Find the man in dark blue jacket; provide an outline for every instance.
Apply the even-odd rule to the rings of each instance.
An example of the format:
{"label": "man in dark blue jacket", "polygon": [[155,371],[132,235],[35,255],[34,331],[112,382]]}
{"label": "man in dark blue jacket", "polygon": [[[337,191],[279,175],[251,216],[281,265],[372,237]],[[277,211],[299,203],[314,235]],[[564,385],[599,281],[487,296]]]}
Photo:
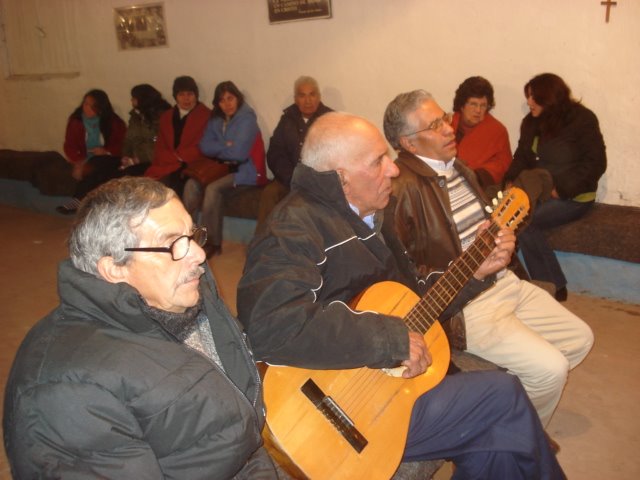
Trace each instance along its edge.
{"label": "man in dark blue jacket", "polygon": [[333,110],[322,103],[320,90],[317,81],[309,76],[301,76],[294,82],[294,103],[285,109],[271,138],[267,154],[267,163],[274,176],[274,180],[266,186],[261,195],[258,224],[262,225],[266,217],[274,207],[289,191],[293,172],[300,159],[300,154],[305,137],[310,126],[322,115]]}

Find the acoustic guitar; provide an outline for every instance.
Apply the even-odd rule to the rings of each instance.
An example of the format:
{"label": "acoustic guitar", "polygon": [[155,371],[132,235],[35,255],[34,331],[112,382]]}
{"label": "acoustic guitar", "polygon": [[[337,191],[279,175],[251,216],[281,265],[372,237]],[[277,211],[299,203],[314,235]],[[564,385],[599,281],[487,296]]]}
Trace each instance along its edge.
{"label": "acoustic guitar", "polygon": [[342,370],[315,370],[282,366],[268,366],[264,378],[264,393],[267,412],[267,427],[264,434],[266,445],[285,469],[296,478],[309,478],[313,480],[346,479],[390,479],[401,461],[413,405],[418,397],[436,386],[446,374],[450,359],[449,344],[438,318],[494,248],[498,231],[505,227],[513,230],[527,216],[529,204],[527,195],[520,189],[510,188],[503,196],[502,200],[492,213],[490,226],[478,234],[471,246],[453,262],[421,299],[407,287],[394,282],[380,282],[366,289],[357,300],[356,309],[378,312],[403,318],[410,330],[422,332],[432,357],[432,363],[424,374],[407,380],[400,376],[404,368],[378,370],[365,367]]}

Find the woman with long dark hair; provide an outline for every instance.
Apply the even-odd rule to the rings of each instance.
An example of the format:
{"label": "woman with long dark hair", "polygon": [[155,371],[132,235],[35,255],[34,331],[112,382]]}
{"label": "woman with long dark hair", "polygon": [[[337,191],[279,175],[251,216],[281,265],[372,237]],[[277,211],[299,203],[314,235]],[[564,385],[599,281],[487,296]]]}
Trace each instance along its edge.
{"label": "woman with long dark hair", "polygon": [[114,111],[108,96],[103,90],[94,89],[87,92],[83,97],[82,103],[73,111],[68,120],[65,136],[64,150],[67,161],[72,165],[72,175],[79,183],[73,198],[71,202],[57,208],[58,212],[65,214],[74,214],[79,205],[79,201],[87,192],[85,185],[89,176],[104,163],[112,163],[113,159],[121,157],[126,129],[124,122]]}
{"label": "woman with long dark hair", "polygon": [[572,97],[570,89],[560,76],[550,73],[543,73],[532,78],[524,87],[524,92],[530,112],[522,121],[520,138],[513,162],[505,177],[506,182],[514,181],[523,170],[538,168],[548,171],[553,180],[551,199],[536,205],[530,225],[519,235],[519,245],[527,268],[532,279],[554,283],[556,289],[556,297],[560,302],[567,299],[566,279],[555,255],[544,235],[544,230],[570,222],[583,216],[595,202],[599,179],[606,170],[606,157],[605,146],[596,115]]}
{"label": "woman with long dark hair", "polygon": [[214,92],[213,111],[199,145],[201,151],[206,156],[228,164],[234,172],[217,179],[207,185],[203,185],[194,178],[189,179],[185,186],[183,201],[187,210],[195,217],[199,209],[202,214],[202,224],[208,228],[208,240],[204,248],[208,258],[221,252],[223,214],[222,210],[223,192],[241,185],[263,185],[267,182],[264,145],[255,112],[245,101],[244,96],[233,82],[226,81],[218,84]]}
{"label": "woman with long dark hair", "polygon": [[[78,178],[79,182],[72,200],[68,203],[57,208],[58,212],[65,214],[74,214],[81,200],[87,193],[108,180],[126,175],[135,176],[142,175],[148,167],[152,159],[159,126],[159,118],[162,113],[171,107],[169,103],[163,99],[161,93],[149,84],[141,84],[133,87],[131,91],[131,102],[132,108],[123,144],[118,148],[105,149],[99,156],[97,150],[93,150],[93,155],[87,162]],[[108,109],[112,112],[111,104],[108,102]]]}
{"label": "woman with long dark hair", "polygon": [[81,103],[69,117],[65,134],[64,151],[67,159],[73,166],[73,176],[80,181],[88,172],[87,163],[93,156],[98,157],[108,155],[121,156],[126,127],[123,121],[114,111],[108,96],[103,90],[93,89],[85,94]]}

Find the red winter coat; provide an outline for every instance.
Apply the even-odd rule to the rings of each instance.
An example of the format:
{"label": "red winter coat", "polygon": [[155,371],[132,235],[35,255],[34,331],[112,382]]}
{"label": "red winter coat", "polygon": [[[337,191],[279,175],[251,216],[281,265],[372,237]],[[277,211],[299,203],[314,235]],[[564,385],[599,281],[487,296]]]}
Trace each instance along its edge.
{"label": "red winter coat", "polygon": [[183,162],[188,164],[196,160],[208,158],[201,153],[198,145],[203,134],[211,113],[210,109],[199,102],[188,115],[185,124],[178,147],[174,149],[174,138],[173,115],[176,107],[166,111],[160,116],[159,131],[151,166],[145,171],[145,176],[156,179],[160,179],[179,169]]}
{"label": "red winter coat", "polygon": [[[487,113],[483,121],[478,124],[465,134],[462,140],[457,146],[457,157],[474,171],[481,169],[489,173],[496,185],[501,182],[512,161],[512,157],[508,133],[503,124],[494,118],[491,114]],[[460,120],[460,114],[456,112],[453,118],[452,128],[456,131]]]}
{"label": "red winter coat", "polygon": [[[67,160],[72,163],[79,163],[87,160],[86,137],[86,133],[85,128],[81,119],[73,116],[68,119],[65,135],[64,150]],[[113,114],[111,124],[111,132],[109,138],[105,138],[105,143],[104,147],[112,156],[121,156],[127,127],[124,121],[118,116]]]}

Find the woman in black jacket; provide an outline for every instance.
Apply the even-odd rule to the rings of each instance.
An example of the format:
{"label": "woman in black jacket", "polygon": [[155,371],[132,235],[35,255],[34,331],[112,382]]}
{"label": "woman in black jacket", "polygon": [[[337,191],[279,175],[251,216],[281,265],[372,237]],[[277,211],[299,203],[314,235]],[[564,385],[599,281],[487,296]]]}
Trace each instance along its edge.
{"label": "woman in black jacket", "polygon": [[567,298],[566,279],[552,249],[548,244],[543,231],[575,220],[584,215],[594,203],[599,179],[606,169],[606,159],[605,146],[596,115],[570,96],[571,91],[561,77],[551,73],[544,73],[534,77],[523,88],[530,112],[522,121],[520,138],[513,162],[505,177],[507,183],[513,181],[523,170],[540,168],[549,172],[554,182],[550,200],[536,206],[530,225],[519,235],[519,244],[531,279],[555,283],[557,300],[563,301]]}

